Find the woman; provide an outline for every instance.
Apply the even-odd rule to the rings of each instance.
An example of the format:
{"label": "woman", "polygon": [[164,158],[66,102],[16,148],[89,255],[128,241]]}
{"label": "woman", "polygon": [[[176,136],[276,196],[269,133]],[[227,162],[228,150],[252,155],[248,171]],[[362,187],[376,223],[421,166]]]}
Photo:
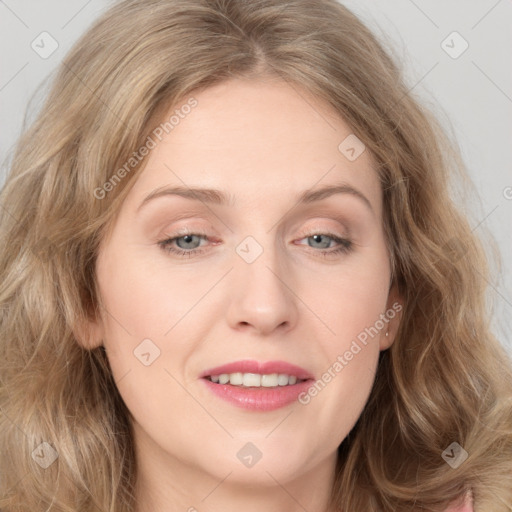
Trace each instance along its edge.
{"label": "woman", "polygon": [[432,511],[507,510],[512,502],[512,374],[510,358],[490,332],[484,298],[486,266],[482,249],[448,195],[448,174],[460,164],[433,118],[409,95],[398,68],[367,29],[345,8],[332,0],[279,2],[124,0],[112,7],[83,37],[65,59],[40,116],[20,142],[1,198],[1,271],[1,510],[153,511],[186,510]]}

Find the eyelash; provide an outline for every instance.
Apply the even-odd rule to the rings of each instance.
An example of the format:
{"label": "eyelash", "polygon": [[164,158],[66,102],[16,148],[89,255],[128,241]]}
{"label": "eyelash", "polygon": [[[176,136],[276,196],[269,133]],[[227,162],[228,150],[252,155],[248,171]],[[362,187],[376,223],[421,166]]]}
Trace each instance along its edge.
{"label": "eyelash", "polygon": [[[321,235],[326,236],[335,242],[340,244],[339,248],[331,249],[323,249],[317,250],[313,247],[309,247],[310,250],[327,258],[341,254],[347,254],[353,250],[353,244],[349,239],[340,237],[330,232],[312,232],[312,233],[304,235],[299,239],[309,238],[315,235]],[[170,245],[176,240],[188,236],[197,236],[207,240],[208,236],[203,233],[188,232],[184,234],[166,239],[158,242],[158,244],[165,252],[174,254],[178,256],[192,257],[193,256],[199,255],[204,252],[203,249],[192,249],[187,251],[182,249],[176,249]]]}

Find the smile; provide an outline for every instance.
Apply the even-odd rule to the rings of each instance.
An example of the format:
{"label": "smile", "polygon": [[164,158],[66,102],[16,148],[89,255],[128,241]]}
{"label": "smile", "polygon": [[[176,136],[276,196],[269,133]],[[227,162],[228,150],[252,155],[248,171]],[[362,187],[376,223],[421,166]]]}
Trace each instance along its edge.
{"label": "smile", "polygon": [[299,379],[294,375],[272,373],[274,374],[267,374],[245,373],[237,372],[229,374],[225,373],[208,377],[213,383],[228,384],[233,386],[254,387],[265,387],[270,388],[274,387],[294,385],[298,382],[304,381],[304,379]]}
{"label": "smile", "polygon": [[200,375],[201,380],[215,396],[237,407],[255,411],[269,411],[284,407],[298,400],[299,394],[307,389],[314,381],[313,376],[306,370],[298,366],[282,361],[274,361],[263,363],[250,360],[245,360],[227,364],[207,370]]}

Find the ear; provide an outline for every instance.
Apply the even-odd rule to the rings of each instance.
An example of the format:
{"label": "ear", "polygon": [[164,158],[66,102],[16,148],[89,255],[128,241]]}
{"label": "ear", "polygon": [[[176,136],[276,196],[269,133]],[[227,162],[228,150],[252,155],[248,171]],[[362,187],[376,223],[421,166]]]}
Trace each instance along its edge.
{"label": "ear", "polygon": [[76,321],[72,330],[75,337],[80,346],[87,350],[91,350],[100,346],[103,344],[104,334],[103,322],[101,316],[98,312],[95,318],[81,317]]}
{"label": "ear", "polygon": [[388,321],[380,336],[379,347],[381,351],[388,349],[394,342],[402,316],[403,308],[403,300],[399,293],[396,283],[392,283],[388,296],[385,315]]}

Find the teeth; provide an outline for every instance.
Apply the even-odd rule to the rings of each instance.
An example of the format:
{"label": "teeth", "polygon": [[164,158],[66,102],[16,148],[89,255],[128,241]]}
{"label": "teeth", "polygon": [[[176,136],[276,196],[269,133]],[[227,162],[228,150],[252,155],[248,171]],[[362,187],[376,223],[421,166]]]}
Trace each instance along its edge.
{"label": "teeth", "polygon": [[279,374],[277,378],[277,382],[279,386],[283,386],[288,384],[289,380],[289,376],[284,374]]}
{"label": "teeth", "polygon": [[[243,375],[243,386],[248,387],[260,387],[261,383],[261,375],[257,374],[250,373],[246,373],[244,374]],[[231,374],[230,377],[231,379]]]}
{"label": "teeth", "polygon": [[243,375],[240,371],[239,373],[235,373],[229,374],[228,379],[229,377],[229,383],[233,385],[242,385],[244,380]]}
{"label": "teeth", "polygon": [[214,375],[209,377],[212,382],[222,384],[228,384],[236,386],[249,387],[274,387],[292,385],[302,381],[302,380],[293,375],[281,374],[260,374],[235,372],[237,373]]}
{"label": "teeth", "polygon": [[261,386],[264,387],[274,387],[278,386],[278,374],[272,374],[268,375],[262,375],[261,378]]}

